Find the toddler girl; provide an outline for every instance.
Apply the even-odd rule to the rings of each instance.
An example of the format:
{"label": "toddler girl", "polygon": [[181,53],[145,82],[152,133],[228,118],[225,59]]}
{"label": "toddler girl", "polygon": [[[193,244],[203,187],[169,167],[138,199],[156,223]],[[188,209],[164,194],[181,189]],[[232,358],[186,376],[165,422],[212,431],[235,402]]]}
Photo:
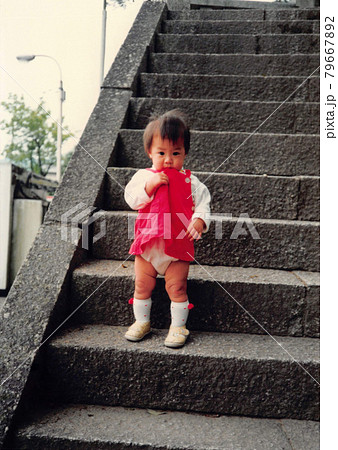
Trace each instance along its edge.
{"label": "toddler girl", "polygon": [[168,347],[176,348],[184,345],[189,334],[186,325],[189,309],[194,306],[189,303],[186,290],[189,264],[194,258],[194,240],[200,239],[202,232],[207,232],[210,221],[210,195],[208,189],[188,170],[183,169],[183,164],[190,147],[190,132],[184,115],[179,110],[172,110],[159,117],[152,117],[144,132],[143,138],[145,151],[152,161],[152,168],[138,170],[125,188],[125,200],[132,209],[140,211],[135,223],[135,238],[128,253],[135,255],[135,283],[134,298],[131,300],[136,321],[129,328],[125,336],[129,341],[140,341],[150,330],[151,294],[155,286],[157,274],[165,276],[165,287],[171,301],[171,324],[168,335],[164,343]]}

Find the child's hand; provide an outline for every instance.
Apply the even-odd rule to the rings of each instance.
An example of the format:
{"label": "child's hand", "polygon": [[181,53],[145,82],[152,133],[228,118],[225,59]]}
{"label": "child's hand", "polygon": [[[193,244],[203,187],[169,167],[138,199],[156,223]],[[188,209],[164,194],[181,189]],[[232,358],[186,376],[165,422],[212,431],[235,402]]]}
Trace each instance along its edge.
{"label": "child's hand", "polygon": [[202,232],[204,228],[205,224],[203,220],[199,218],[198,218],[191,222],[190,223],[184,236],[188,236],[189,240],[191,241],[195,239],[198,240],[201,238]]}
{"label": "child's hand", "polygon": [[145,189],[149,197],[151,197],[155,191],[160,185],[165,184],[169,184],[169,180],[168,176],[164,173],[163,172],[160,172],[156,173],[146,182]]}

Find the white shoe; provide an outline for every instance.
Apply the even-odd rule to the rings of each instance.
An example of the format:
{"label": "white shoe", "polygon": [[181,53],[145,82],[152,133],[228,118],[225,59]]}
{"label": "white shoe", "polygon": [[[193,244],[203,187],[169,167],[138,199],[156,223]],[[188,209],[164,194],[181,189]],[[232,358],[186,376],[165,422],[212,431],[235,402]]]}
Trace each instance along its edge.
{"label": "white shoe", "polygon": [[133,342],[139,341],[145,337],[143,336],[145,336],[150,333],[151,329],[150,325],[150,321],[148,322],[141,322],[135,321],[129,328],[127,332],[125,334],[125,338],[130,341],[135,341]]}
{"label": "white shoe", "polygon": [[171,325],[166,339],[164,343],[166,347],[174,348],[178,348],[184,346],[189,334],[189,330],[187,330],[185,325],[181,326],[175,327]]}

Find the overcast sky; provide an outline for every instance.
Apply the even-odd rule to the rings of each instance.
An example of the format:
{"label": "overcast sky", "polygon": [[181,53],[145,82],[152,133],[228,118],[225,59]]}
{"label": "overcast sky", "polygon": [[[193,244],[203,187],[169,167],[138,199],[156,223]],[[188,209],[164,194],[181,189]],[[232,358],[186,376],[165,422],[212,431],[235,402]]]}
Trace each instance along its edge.
{"label": "overcast sky", "polygon": [[[79,139],[98,97],[99,91],[101,39],[103,0],[0,0],[0,101],[7,100],[9,92],[24,96],[26,104],[35,108],[42,96],[54,119],[58,120],[59,102],[59,71],[54,61],[46,58],[38,58],[28,63],[21,63],[16,60],[16,55],[31,54],[46,54],[55,58],[61,66],[63,82],[67,100],[63,104],[64,122]],[[105,72],[107,72],[127,34],[144,0],[130,0],[125,8],[115,5],[107,6],[107,30]],[[71,137],[64,147],[65,152],[75,146],[76,142]],[[2,131],[0,146],[0,154],[8,139]],[[3,109],[0,114],[3,118]]]}

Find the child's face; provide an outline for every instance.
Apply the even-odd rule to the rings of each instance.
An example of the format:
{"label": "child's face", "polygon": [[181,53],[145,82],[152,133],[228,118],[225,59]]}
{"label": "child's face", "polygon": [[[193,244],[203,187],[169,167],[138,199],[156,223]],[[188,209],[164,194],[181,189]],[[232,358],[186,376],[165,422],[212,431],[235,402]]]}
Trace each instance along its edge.
{"label": "child's face", "polygon": [[166,168],[173,168],[179,171],[183,166],[184,160],[186,155],[185,154],[184,142],[183,138],[179,138],[179,139],[175,144],[165,137],[164,141],[159,134],[155,134],[152,140],[152,144],[148,153],[148,154],[151,159],[156,170],[162,170]]}

